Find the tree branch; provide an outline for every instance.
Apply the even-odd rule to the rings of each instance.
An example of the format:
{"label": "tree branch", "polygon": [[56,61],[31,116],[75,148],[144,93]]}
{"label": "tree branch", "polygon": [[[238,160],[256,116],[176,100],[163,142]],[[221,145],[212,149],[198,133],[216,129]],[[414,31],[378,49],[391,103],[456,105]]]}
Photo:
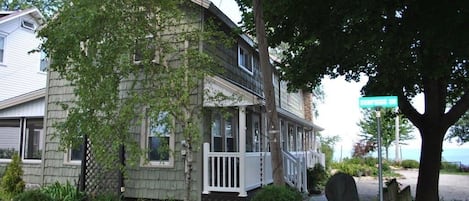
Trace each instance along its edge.
{"label": "tree branch", "polygon": [[398,96],[398,100],[399,108],[402,112],[417,128],[421,128],[423,125],[423,115],[418,112],[412,105],[409,101],[406,96],[404,96],[403,92],[399,92]]}
{"label": "tree branch", "polygon": [[457,101],[455,105],[445,114],[444,123],[447,125],[454,125],[460,118],[465,112],[469,110],[469,90],[466,90],[464,94],[459,101]]}

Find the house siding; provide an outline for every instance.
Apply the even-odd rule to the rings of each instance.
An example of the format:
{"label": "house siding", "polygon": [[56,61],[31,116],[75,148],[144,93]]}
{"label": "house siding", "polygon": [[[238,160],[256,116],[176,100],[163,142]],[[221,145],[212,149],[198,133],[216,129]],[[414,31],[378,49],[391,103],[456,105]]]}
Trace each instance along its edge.
{"label": "house siding", "polygon": [[32,22],[36,23],[36,27],[38,26],[36,21],[27,15],[20,18],[15,19],[0,25],[0,34],[5,36],[4,51],[4,62],[0,64],[0,84],[1,88],[0,93],[0,101],[32,91],[39,89],[44,88],[46,84],[46,73],[40,71],[40,53],[28,53],[31,51],[38,48],[41,43],[33,31],[21,28],[21,20],[25,18]]}
{"label": "house siding", "polygon": [[67,112],[63,110],[60,104],[63,103],[70,103],[74,101],[73,89],[67,81],[59,77],[59,73],[55,72],[49,72],[49,81],[47,97],[46,125],[45,153],[43,157],[44,168],[43,177],[43,182],[45,186],[57,182],[65,183],[67,181],[73,183],[77,182],[80,171],[80,165],[75,165],[67,164],[65,160],[65,153],[59,150],[59,139],[53,137],[55,132],[54,124],[65,120],[67,116]]}

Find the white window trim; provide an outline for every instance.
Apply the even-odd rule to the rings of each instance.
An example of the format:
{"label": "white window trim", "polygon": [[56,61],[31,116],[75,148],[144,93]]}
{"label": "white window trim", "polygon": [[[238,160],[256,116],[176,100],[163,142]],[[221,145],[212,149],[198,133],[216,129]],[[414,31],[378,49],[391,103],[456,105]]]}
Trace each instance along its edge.
{"label": "white window trim", "polygon": [[[33,22],[28,20],[22,19],[21,22],[21,27],[27,30],[31,31],[35,31],[36,29],[36,24]],[[32,27],[27,26],[26,27],[25,22],[28,23],[32,24]]]}
{"label": "white window trim", "polygon": [[[144,154],[141,158],[140,166],[144,167],[165,168],[173,168],[174,166],[174,154],[173,154],[175,146],[175,137],[174,132],[170,132],[169,139],[169,160],[167,161],[150,161],[147,154]],[[145,115],[144,120],[142,124],[140,138],[141,144],[141,148],[145,150],[149,149],[148,148],[148,134],[150,133],[149,120],[148,115]]]}
{"label": "white window trim", "polygon": [[[238,45],[238,52],[237,56],[238,60],[238,66],[246,72],[251,75],[253,75],[253,67],[254,69],[253,57],[251,53],[250,55],[248,50],[240,45]],[[250,70],[241,63],[241,48],[244,52],[248,53],[248,56],[251,57],[251,70]]]}
{"label": "white window trim", "polygon": [[6,62],[6,54],[7,38],[7,34],[3,33],[5,32],[0,32],[0,37],[4,38],[3,39],[3,61],[0,61],[0,66],[6,67],[7,66],[5,60]]}
{"label": "white window trim", "polygon": [[[25,163],[40,163],[43,157],[42,155],[43,151],[41,148],[41,158],[39,159],[27,159],[25,158],[26,152],[26,145],[27,147],[26,138],[26,132],[28,120],[32,119],[30,118],[25,118],[23,122],[23,135],[21,143],[23,148],[21,156],[22,161]],[[44,128],[43,127],[41,135],[45,135],[44,130]],[[43,118],[43,122],[44,124],[44,120]],[[40,141],[39,143],[41,143]],[[41,146],[40,144],[39,146]],[[44,147],[43,148],[44,150]]]}
{"label": "white window trim", "polygon": [[67,165],[81,165],[81,160],[71,160],[71,153],[72,149],[70,147],[64,154],[64,164]]}

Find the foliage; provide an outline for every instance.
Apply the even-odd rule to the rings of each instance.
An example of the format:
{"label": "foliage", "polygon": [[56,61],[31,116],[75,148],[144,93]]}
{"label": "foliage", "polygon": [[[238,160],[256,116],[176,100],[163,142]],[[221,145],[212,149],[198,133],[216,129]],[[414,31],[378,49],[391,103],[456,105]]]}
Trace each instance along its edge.
{"label": "foliage", "polygon": [[[395,123],[396,113],[391,108],[381,109],[381,116],[380,120],[382,143],[382,147],[384,147],[386,159],[389,160],[389,148],[395,141],[395,137],[396,127]],[[359,122],[357,125],[361,128],[361,133],[360,135],[367,145],[375,146],[371,149],[366,150],[368,151],[373,151],[376,149],[377,135],[377,127],[376,112],[371,110],[365,110],[362,112],[364,117]],[[415,137],[410,133],[413,131],[413,127],[406,118],[403,117],[403,115],[399,115],[399,144],[404,144],[405,141],[413,139]]]}
{"label": "foliage", "polygon": [[110,194],[100,194],[102,195],[98,195],[90,199],[90,200],[95,201],[115,201],[122,200],[124,199],[120,199],[119,196],[114,195]]}
{"label": "foliage", "polygon": [[335,143],[339,141],[340,139],[340,137],[336,135],[337,136],[323,136],[319,134],[318,134],[321,144],[321,152],[325,154],[325,168],[328,169],[329,169],[331,164],[332,164],[333,159],[334,147]]}
{"label": "foliage", "polygon": [[9,199],[24,191],[25,185],[25,183],[22,178],[23,174],[23,171],[21,165],[21,160],[18,154],[13,155],[11,162],[7,165],[7,167],[4,176],[2,177],[1,186],[2,193]]}
{"label": "foliage", "polygon": [[369,140],[364,140],[362,139],[353,146],[352,158],[353,157],[364,157],[372,152],[376,149],[376,142]]}
{"label": "foliage", "polygon": [[469,141],[469,111],[468,111],[457,121],[455,125],[454,125],[450,128],[449,132],[445,138],[446,140],[451,141],[453,138],[458,144],[462,144],[461,145]]}
{"label": "foliage", "polygon": [[68,182],[65,184],[61,184],[57,182],[53,184],[42,188],[41,191],[49,196],[54,200],[67,201],[80,201],[84,199],[85,195],[85,194],[81,192],[74,186]]}
{"label": "foliage", "polygon": [[327,170],[321,164],[317,163],[313,168],[309,168],[307,171],[307,180],[308,190],[310,193],[319,192],[319,193],[323,191],[326,183],[330,175],[329,174]]}
{"label": "foliage", "polygon": [[21,10],[26,9],[31,7],[35,7],[38,8],[45,17],[48,18],[52,17],[60,8],[62,6],[63,0],[0,0],[0,5],[2,10]]}
{"label": "foliage", "polygon": [[252,201],[303,201],[302,196],[300,192],[295,189],[292,188],[284,185],[280,186],[273,185],[269,185],[264,187],[258,191],[252,199]]}
{"label": "foliage", "polygon": [[445,172],[461,172],[462,170],[461,164],[458,162],[456,163],[452,162],[442,161],[441,164],[441,170]]}
{"label": "foliage", "polygon": [[[72,86],[75,97],[69,102],[58,102],[68,114],[66,120],[53,124],[56,129],[54,136],[60,139],[60,148],[65,149],[79,145],[85,133],[92,143],[91,147],[94,151],[94,159],[105,168],[126,170],[121,164],[117,165],[119,149],[124,145],[126,152],[126,165],[133,166],[139,164],[142,155],[148,154],[149,150],[142,150],[139,142],[136,138],[136,128],[141,128],[141,124],[163,127],[178,140],[185,140],[186,155],[183,159],[186,171],[186,187],[190,189],[193,185],[192,171],[193,151],[199,150],[200,142],[201,98],[208,99],[210,95],[207,91],[203,91],[200,86],[204,77],[218,72],[214,60],[199,48],[202,40],[206,46],[227,41],[223,38],[226,34],[213,30],[207,25],[200,29],[200,11],[191,1],[103,1],[71,0],[62,7],[62,12],[51,20],[46,27],[40,30],[39,35],[46,39],[42,47],[51,57],[52,62],[50,67],[51,73],[58,74]],[[152,135],[158,136],[158,129],[151,129]],[[166,149],[164,154],[173,154],[175,150]]]}
{"label": "foliage", "polygon": [[419,162],[415,160],[412,160],[409,159],[401,161],[401,166],[404,168],[419,168]]}
{"label": "foliage", "polygon": [[[421,175],[418,179],[416,201],[438,200],[438,182],[433,178],[438,177],[442,148],[442,142],[448,128],[455,123],[469,108],[469,78],[467,80],[469,55],[469,30],[460,28],[469,26],[469,1],[442,1],[437,3],[420,1],[397,1],[393,2],[381,1],[304,1],[292,3],[287,0],[279,1],[264,1],[264,14],[269,38],[272,48],[283,43],[289,44],[281,64],[282,77],[289,81],[289,87],[313,89],[326,75],[335,78],[343,74],[348,81],[359,81],[362,75],[368,76],[368,82],[361,92],[367,96],[392,95],[398,96],[399,107],[402,112],[419,130],[422,137]],[[253,24],[250,0],[237,0],[241,5],[244,23],[248,30],[252,30]],[[419,92],[425,95],[425,109],[423,114],[416,110],[411,101]]]}
{"label": "foliage", "polygon": [[40,190],[36,189],[38,190],[28,190],[19,194],[13,198],[13,201],[52,201],[54,200],[52,197],[45,193]]}
{"label": "foliage", "polygon": [[[378,174],[378,159],[373,157],[354,157],[349,159],[345,159],[340,163],[335,163],[333,167],[334,168],[341,172],[354,176],[377,176]],[[390,164],[387,160],[383,160],[382,165],[383,174],[386,175],[392,175],[394,174],[391,168],[390,169]]]}

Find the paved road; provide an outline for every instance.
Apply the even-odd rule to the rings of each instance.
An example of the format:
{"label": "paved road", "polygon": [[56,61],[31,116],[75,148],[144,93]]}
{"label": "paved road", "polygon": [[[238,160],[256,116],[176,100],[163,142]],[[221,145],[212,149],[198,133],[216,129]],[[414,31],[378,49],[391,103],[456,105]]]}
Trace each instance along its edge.
{"label": "paved road", "polygon": [[[440,192],[439,194],[441,198],[446,201],[469,201],[469,175],[461,175],[441,174],[439,181],[440,181],[439,188]],[[361,201],[373,201],[377,200],[378,190],[378,183],[377,178],[366,177],[355,178],[357,186],[358,193]],[[410,185],[412,194],[415,198],[416,185],[418,176],[418,170],[400,170],[396,172],[404,176],[402,178],[398,178],[397,181],[403,185],[403,187]],[[327,201],[324,195],[318,195],[310,198],[310,201]]]}
{"label": "paved road", "polygon": [[[451,201],[455,200],[462,201],[469,201],[469,175],[461,175],[441,174],[439,181],[439,193],[440,197],[447,201]],[[357,185],[357,189],[359,194],[362,201],[370,201],[374,200],[377,196],[378,192],[378,183],[377,178],[363,177],[361,178],[355,178]],[[404,176],[402,178],[398,178],[397,181],[403,185],[403,187],[410,185],[411,189],[412,195],[415,196],[417,180],[418,176],[418,170],[400,170],[396,172]]]}

